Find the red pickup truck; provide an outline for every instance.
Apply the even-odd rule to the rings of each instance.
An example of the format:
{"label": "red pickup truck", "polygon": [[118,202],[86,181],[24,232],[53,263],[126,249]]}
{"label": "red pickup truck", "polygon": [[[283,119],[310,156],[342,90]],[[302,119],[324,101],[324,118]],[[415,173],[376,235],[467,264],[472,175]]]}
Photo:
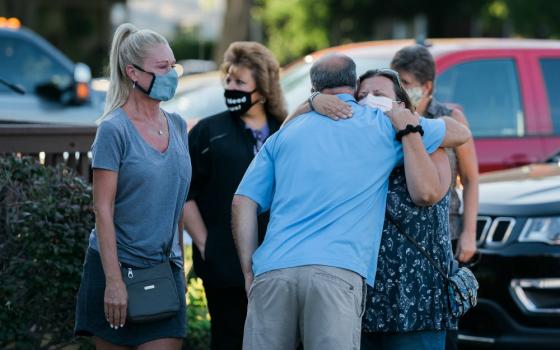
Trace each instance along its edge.
{"label": "red pickup truck", "polygon": [[[437,68],[436,89],[435,97],[440,101],[460,106],[466,115],[473,133],[481,172],[508,168],[546,160],[560,149],[560,41],[550,40],[506,39],[441,39],[429,41],[429,48],[434,56]],[[414,44],[413,40],[393,40],[349,44],[316,52],[289,66],[282,77],[282,84],[291,109],[295,103],[301,102],[310,92],[309,70],[312,63],[320,56],[334,51],[346,54],[356,60],[358,75],[369,69],[387,67],[395,52],[405,46]]]}

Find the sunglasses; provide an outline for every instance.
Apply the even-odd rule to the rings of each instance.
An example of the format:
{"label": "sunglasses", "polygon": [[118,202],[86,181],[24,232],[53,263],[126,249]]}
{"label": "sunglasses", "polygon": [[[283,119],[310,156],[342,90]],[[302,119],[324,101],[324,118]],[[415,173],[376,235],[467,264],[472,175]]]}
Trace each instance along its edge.
{"label": "sunglasses", "polygon": [[399,74],[398,72],[392,69],[388,68],[380,68],[382,69],[377,69],[373,70],[373,75],[381,75],[389,78],[400,88],[402,88],[402,85]]}

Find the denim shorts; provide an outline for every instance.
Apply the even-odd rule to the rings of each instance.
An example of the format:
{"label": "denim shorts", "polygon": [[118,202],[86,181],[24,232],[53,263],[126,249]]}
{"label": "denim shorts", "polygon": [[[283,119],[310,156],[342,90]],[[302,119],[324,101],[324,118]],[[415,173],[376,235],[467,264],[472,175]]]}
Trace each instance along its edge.
{"label": "denim shorts", "polygon": [[186,334],[186,303],[184,295],[185,287],[185,279],[182,269],[172,263],[172,269],[181,302],[181,307],[175,316],[158,321],[143,323],[125,323],[124,327],[115,330],[111,328],[104,315],[104,305],[105,277],[99,253],[89,247],[86,255],[81,282],[76,301],[76,310],[75,335],[82,336],[95,336],[116,345],[127,346],[136,346],[153,340],[165,338],[184,338]]}

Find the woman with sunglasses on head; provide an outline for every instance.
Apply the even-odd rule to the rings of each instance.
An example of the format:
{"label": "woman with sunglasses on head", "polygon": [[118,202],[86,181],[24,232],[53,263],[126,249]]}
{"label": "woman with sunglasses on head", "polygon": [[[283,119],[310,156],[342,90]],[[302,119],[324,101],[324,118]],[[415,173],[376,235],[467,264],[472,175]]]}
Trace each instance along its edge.
{"label": "woman with sunglasses on head", "polygon": [[[191,169],[188,147],[186,122],[178,115],[166,112],[160,108],[160,102],[170,100],[174,95],[178,80],[173,53],[164,37],[150,30],[139,30],[130,24],[121,24],[114,34],[109,61],[110,83],[103,116],[92,147],[93,195],[95,226],[91,233],[77,300],[75,334],[92,336],[96,349],[180,349],[186,332],[185,276],[184,277],[181,237],[182,227],[180,219],[190,183]],[[168,298],[148,299],[152,304],[172,306],[156,315],[161,319],[149,321],[130,320],[133,298],[137,293],[129,292],[124,282],[163,266],[171,283],[161,289],[169,291]],[[150,288],[160,290],[158,280]]]}
{"label": "woman with sunglasses on head", "polygon": [[[222,67],[225,100],[228,111],[201,120],[190,132],[189,141],[193,170],[193,179],[184,213],[185,225],[194,242],[193,256],[195,272],[202,278],[208,302],[208,307],[211,318],[211,349],[241,349],[247,306],[244,277],[242,273],[231,230],[231,207],[234,194],[247,168],[267,138],[277,131],[287,114],[279,81],[279,64],[268,49],[256,42],[236,42],[231,44],[225,53]],[[267,214],[259,215],[259,242],[263,240],[268,220]]]}
{"label": "woman with sunglasses on head", "polygon": [[[470,141],[458,147],[451,149],[447,149],[452,168],[452,184],[450,202],[450,235],[455,255],[460,263],[468,263],[473,257],[476,252],[476,227],[478,208],[478,181],[479,173],[474,141]],[[435,79],[435,63],[431,54],[426,47],[419,45],[412,45],[399,50],[392,59],[391,67],[400,73],[403,85],[410,97],[418,113],[428,118],[438,118],[442,116],[451,116],[456,120],[468,126],[467,120],[461,111],[456,108],[451,108],[433,99]],[[453,331],[447,335],[447,341],[446,350],[452,350],[457,349],[457,332]],[[461,182],[463,197],[463,214],[460,213],[461,199],[457,192],[457,179]]]}
{"label": "woman with sunglasses on head", "polygon": [[[404,165],[394,169],[389,180],[386,214],[383,229],[374,285],[367,288],[366,306],[362,324],[362,349],[404,350],[411,349],[444,349],[446,331],[457,328],[457,320],[453,318],[448,307],[448,294],[444,279],[430,263],[407,238],[405,234],[409,235],[425,250],[431,253],[432,258],[440,268],[447,271],[451,265],[452,255],[448,231],[449,193],[451,174],[449,160],[445,151],[441,149],[429,156],[425,151],[423,157],[405,157]],[[392,118],[391,109],[395,101],[413,112],[414,108],[401,84],[398,73],[390,69],[370,70],[360,77],[356,97],[359,104],[380,109]],[[347,105],[335,97],[321,94],[299,108],[301,112],[310,108],[309,104],[320,113],[325,114],[334,119],[344,119],[350,115]]]}
{"label": "woman with sunglasses on head", "polygon": [[[478,208],[478,165],[473,140],[470,141],[454,149],[448,149],[448,153],[452,166],[452,183],[450,217],[450,231],[451,239],[455,248],[455,255],[462,264],[470,261],[476,252],[476,224]],[[436,118],[444,116],[449,116],[468,126],[465,116],[458,108],[450,108],[434,99],[435,63],[431,54],[425,46],[415,45],[400,49],[395,55],[391,63],[391,67],[399,72],[403,85],[418,113],[428,118]],[[459,212],[461,201],[456,190],[456,180],[458,176],[463,188],[464,212],[462,216]]]}

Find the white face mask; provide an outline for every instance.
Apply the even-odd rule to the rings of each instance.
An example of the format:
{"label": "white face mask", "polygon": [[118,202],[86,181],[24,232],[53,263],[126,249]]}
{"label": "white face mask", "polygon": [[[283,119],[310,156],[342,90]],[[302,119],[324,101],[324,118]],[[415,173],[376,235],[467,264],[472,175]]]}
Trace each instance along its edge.
{"label": "white face mask", "polygon": [[393,104],[393,100],[387,97],[381,96],[375,96],[371,94],[368,94],[367,96],[363,98],[358,102],[360,105],[367,106],[373,108],[377,108],[384,112],[386,112],[392,109]]}
{"label": "white face mask", "polygon": [[423,92],[422,87],[419,86],[411,88],[405,89],[407,94],[409,97],[414,107],[418,106],[423,97]]}

